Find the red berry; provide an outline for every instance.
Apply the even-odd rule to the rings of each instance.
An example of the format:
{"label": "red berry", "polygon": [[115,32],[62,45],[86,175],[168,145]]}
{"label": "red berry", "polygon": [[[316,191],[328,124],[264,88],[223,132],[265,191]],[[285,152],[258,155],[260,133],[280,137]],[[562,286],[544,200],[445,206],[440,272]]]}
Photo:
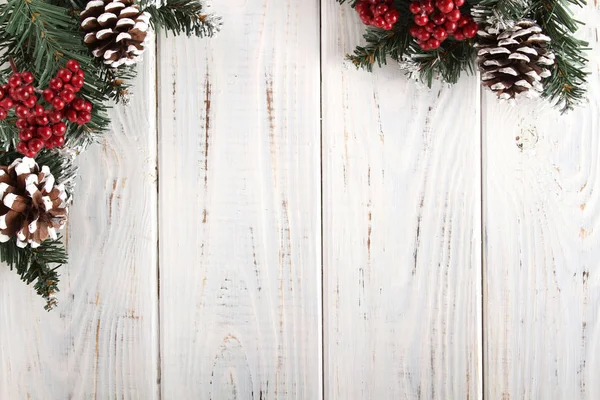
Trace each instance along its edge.
{"label": "red berry", "polygon": [[74,86],[70,84],[66,84],[63,86],[63,90],[69,90],[75,93],[79,91],[81,88],[74,87]]}
{"label": "red berry", "polygon": [[444,26],[447,32],[449,33],[453,33],[457,28],[457,23],[453,21],[449,20],[446,20],[444,24]]}
{"label": "red berry", "polygon": [[29,108],[33,108],[37,102],[37,97],[33,95],[32,95],[24,101],[23,102],[22,104],[27,107]]}
{"label": "red berry", "polygon": [[37,136],[42,139],[45,140],[47,140],[51,138],[53,134],[53,130],[49,126],[45,126],[37,129]]}
{"label": "red berry", "polygon": [[444,14],[442,13],[437,13],[433,15],[432,20],[436,25],[441,25],[445,22],[446,18]]}
{"label": "red berry", "polygon": [[384,18],[385,18],[386,23],[393,25],[394,24],[398,21],[399,16],[399,12],[395,9],[391,9],[386,13]]}
{"label": "red berry", "polygon": [[433,36],[441,42],[445,40],[448,36],[448,35],[447,31],[443,28],[442,27],[438,27],[434,30],[433,35]]}
{"label": "red berry", "polygon": [[36,117],[36,123],[39,125],[44,126],[50,124],[49,117],[45,115],[43,115],[41,116]]}
{"label": "red berry", "polygon": [[60,92],[60,97],[67,103],[71,103],[75,98],[75,94],[73,91],[66,89],[64,89],[64,90]]}
{"label": "red berry", "polygon": [[15,115],[19,118],[26,118],[28,115],[29,117],[29,108],[26,107],[22,105],[17,105],[15,109]]}
{"label": "red berry", "polygon": [[431,49],[434,49],[439,48],[440,44],[441,44],[439,40],[435,38],[432,37],[427,41],[428,45]]}
{"label": "red berry", "polygon": [[42,94],[42,96],[46,102],[50,103],[52,99],[53,99],[55,95],[53,90],[51,89],[45,89]]}
{"label": "red berry", "polygon": [[433,4],[427,4],[423,6],[423,11],[428,15],[432,14],[435,10]]}
{"label": "red berry", "polygon": [[65,83],[71,82],[70,81],[73,75],[71,71],[65,68],[64,68],[62,69],[61,69],[57,72],[56,77],[60,79]]}
{"label": "red berry", "polygon": [[54,147],[58,147],[63,145],[65,141],[65,140],[64,136],[53,136],[51,139],[52,144]]}
{"label": "red berry", "polygon": [[78,70],[76,74],[81,77],[83,78],[85,77],[85,73],[84,70],[80,69],[81,70]]}
{"label": "red berry", "polygon": [[78,71],[80,69],[80,65],[78,61],[73,59],[71,59],[67,61],[66,66],[68,69],[74,73]]}
{"label": "red berry", "polygon": [[61,136],[62,136],[66,133],[67,127],[65,123],[64,122],[60,122],[53,125],[52,130],[54,135]]}
{"label": "red berry", "polygon": [[14,104],[13,100],[7,97],[0,101],[0,107],[6,110],[7,110],[11,109],[14,105]]}
{"label": "red berry", "polygon": [[8,80],[8,85],[13,88],[15,88],[21,86],[22,82],[21,78],[19,74],[13,74],[15,75],[11,75]]}
{"label": "red berry", "polygon": [[26,86],[22,86],[16,90],[16,96],[17,100],[22,101],[23,101],[27,100],[30,96],[30,92],[26,89],[28,87]]}
{"label": "red berry", "polygon": [[389,8],[386,4],[382,3],[381,3],[375,7],[376,11],[377,14],[380,15],[385,14],[389,9]]}
{"label": "red berry", "polygon": [[77,122],[81,125],[88,123],[91,119],[91,114],[88,112],[83,111],[78,113],[78,120]]}
{"label": "red berry", "polygon": [[462,31],[458,30],[454,32],[453,35],[456,40],[461,41],[465,39],[465,37]]}
{"label": "red berry", "polygon": [[8,114],[6,110],[2,108],[0,108],[0,120],[5,120],[7,118]]}
{"label": "red berry", "polygon": [[465,0],[454,0],[454,3],[456,7],[461,7],[465,4]]}
{"label": "red berry", "polygon": [[92,108],[92,103],[88,101],[85,101],[85,105],[84,106],[83,111],[85,111],[89,113],[91,113],[93,106]]}
{"label": "red berry", "polygon": [[465,16],[461,16],[459,20],[457,22],[458,27],[462,28],[470,22],[470,20],[469,18]]}
{"label": "red berry", "polygon": [[75,110],[80,111],[85,107],[85,102],[84,100],[80,98],[73,99],[72,106]]}
{"label": "red berry", "polygon": [[477,23],[471,22],[464,27],[462,31],[465,37],[468,38],[472,38],[476,36],[478,29]]}
{"label": "red berry", "polygon": [[63,113],[59,111],[53,111],[49,114],[48,115],[49,121],[54,124],[59,123],[63,118]]}
{"label": "red berry", "polygon": [[36,153],[40,151],[43,148],[44,144],[42,140],[35,138],[29,141],[28,147],[29,151]]}
{"label": "red berry", "polygon": [[61,79],[57,78],[52,78],[49,82],[49,88],[55,91],[59,91],[63,86],[63,82]]}
{"label": "red berry", "polygon": [[84,78],[81,77],[77,75],[76,75],[72,77],[71,82],[71,86],[72,84],[75,88],[79,88],[83,87],[84,83]]}
{"label": "red berry", "polygon": [[410,12],[414,14],[418,14],[422,12],[423,10],[420,3],[418,1],[414,1],[410,3],[409,8]]}
{"label": "red berry", "polygon": [[416,38],[419,34],[420,33],[422,28],[416,25],[412,25],[409,29],[409,32],[411,36]]}
{"label": "red berry", "polygon": [[24,155],[26,155],[29,151],[28,144],[26,141],[22,141],[22,142],[17,143],[16,150],[20,153]]}
{"label": "red berry", "polygon": [[30,72],[26,71],[21,73],[21,77],[26,84],[29,84],[33,82],[34,80],[34,75]]}
{"label": "red berry", "polygon": [[72,109],[68,109],[65,113],[65,116],[69,122],[77,122],[78,118],[78,112]]}
{"label": "red berry", "polygon": [[435,25],[433,22],[429,21],[424,27],[427,32],[432,33],[434,30],[436,26]]}
{"label": "red berry", "polygon": [[428,42],[424,41],[420,41],[419,43],[419,47],[420,46],[422,50],[430,50],[430,48]]}
{"label": "red berry", "polygon": [[65,101],[59,97],[55,97],[52,101],[52,105],[56,110],[60,110],[64,109],[65,105]]}
{"label": "red berry", "polygon": [[20,118],[16,120],[15,124],[17,128],[22,129],[29,127],[29,125],[26,119],[24,118]]}
{"label": "red berry", "polygon": [[5,94],[3,89],[0,88],[0,99],[1,99],[3,98]]}
{"label": "red berry", "polygon": [[40,104],[36,104],[33,108],[33,114],[36,116],[40,116],[44,115],[46,111],[42,105]]}
{"label": "red berry", "polygon": [[432,35],[428,32],[424,30],[423,31],[419,33],[418,39],[423,42],[427,41],[430,37]]}
{"label": "red berry", "polygon": [[427,23],[429,19],[428,18],[426,15],[416,15],[414,18],[415,25],[416,24],[420,26],[425,26]]}
{"label": "red berry", "polygon": [[28,129],[24,129],[19,131],[19,135],[18,136],[20,140],[25,142],[31,139],[33,136],[30,130]]}
{"label": "red berry", "polygon": [[457,9],[455,9],[446,14],[446,18],[447,20],[457,22],[461,17],[461,12]]}
{"label": "red berry", "polygon": [[451,1],[446,1],[442,2],[437,5],[439,10],[443,13],[446,14],[450,12],[454,9],[454,3]]}

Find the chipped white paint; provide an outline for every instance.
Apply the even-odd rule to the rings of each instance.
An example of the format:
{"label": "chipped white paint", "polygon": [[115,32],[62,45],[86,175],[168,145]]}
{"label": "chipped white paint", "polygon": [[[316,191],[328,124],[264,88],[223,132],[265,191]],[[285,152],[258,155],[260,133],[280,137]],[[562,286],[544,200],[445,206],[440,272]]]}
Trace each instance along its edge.
{"label": "chipped white paint", "polygon": [[[356,15],[330,0],[303,2],[294,0],[223,0],[213,7],[227,23],[217,39],[159,38],[158,71],[152,51],[145,55],[130,107],[114,109],[114,134],[81,156],[82,171],[67,236],[72,262],[63,269],[59,308],[50,314],[42,310],[43,302],[10,271],[0,268],[0,399],[322,399],[433,399],[600,398],[600,385],[593,375],[599,367],[600,238],[598,224],[600,71],[599,55],[592,55],[589,103],[565,118],[535,103],[518,109],[499,104],[486,92],[481,100],[477,78],[465,78],[453,89],[438,84],[430,91],[405,80],[393,64],[371,75],[346,66],[342,56],[360,42],[362,27]],[[583,15],[589,23],[584,32],[598,54],[599,10],[593,3]]]}

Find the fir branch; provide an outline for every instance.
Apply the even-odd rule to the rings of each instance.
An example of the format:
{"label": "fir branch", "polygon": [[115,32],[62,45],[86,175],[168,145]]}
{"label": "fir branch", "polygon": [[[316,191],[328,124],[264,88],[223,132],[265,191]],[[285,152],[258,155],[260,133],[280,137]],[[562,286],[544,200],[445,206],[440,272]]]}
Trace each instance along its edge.
{"label": "fir branch", "polygon": [[435,78],[440,78],[445,82],[452,84],[457,83],[463,71],[469,74],[474,74],[475,70],[474,62],[475,50],[471,43],[467,41],[457,41],[449,38],[441,47],[435,50],[428,51],[424,51],[415,45],[411,46],[408,56],[415,67],[416,71],[407,71],[409,75],[418,74],[419,79],[431,87]]}
{"label": "fir branch", "polygon": [[59,237],[56,241],[45,240],[38,248],[34,249],[29,246],[22,248],[18,247],[13,239],[0,244],[0,261],[7,263],[10,268],[15,270],[22,280],[28,285],[35,282],[34,287],[38,295],[46,300],[46,305],[44,308],[49,311],[56,306],[57,302],[54,296],[59,290],[58,288],[59,276],[56,270],[63,264],[67,262],[67,257],[65,249],[62,243],[62,238]]}
{"label": "fir branch", "polygon": [[151,15],[150,23],[154,29],[160,27],[177,35],[185,33],[188,37],[192,35],[199,37],[208,37],[212,36],[219,31],[221,24],[220,18],[206,12],[204,4],[196,0],[168,0],[160,6],[152,5],[148,5],[143,9]]}
{"label": "fir branch", "polygon": [[551,39],[549,45],[556,55],[556,64],[551,76],[545,82],[544,96],[561,108],[562,113],[570,110],[582,101],[586,92],[585,87],[588,73],[584,69],[588,60],[585,56],[585,52],[589,50],[587,42],[577,39],[574,35],[583,23],[574,19],[570,6],[584,7],[586,4],[585,0],[532,0],[532,11],[535,18],[540,24],[544,31]]}

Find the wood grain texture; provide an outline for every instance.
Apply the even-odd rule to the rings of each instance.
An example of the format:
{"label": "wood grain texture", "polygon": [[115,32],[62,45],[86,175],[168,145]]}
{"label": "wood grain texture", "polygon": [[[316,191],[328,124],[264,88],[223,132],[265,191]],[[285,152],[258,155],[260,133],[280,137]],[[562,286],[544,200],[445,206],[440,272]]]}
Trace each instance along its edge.
{"label": "wood grain texture", "polygon": [[79,158],[80,174],[77,182],[75,203],[71,209],[67,245],[70,255],[69,264],[61,269],[62,280],[58,308],[48,314],[43,309],[43,302],[30,287],[23,286],[13,270],[0,268],[0,399],[156,399],[158,394],[157,253],[156,249],[157,235],[155,69],[154,51],[150,49],[140,67],[140,74],[135,83],[135,96],[128,107],[118,107],[111,111],[112,131],[101,143],[92,146]]}
{"label": "wood grain texture", "polygon": [[490,94],[484,95],[484,169],[485,283],[484,287],[485,367],[485,392],[488,399],[600,399],[600,382],[597,378],[600,367],[600,216],[600,119],[600,47],[599,38],[600,12],[597,2],[593,1],[578,17],[588,24],[581,32],[592,44],[588,99],[583,107],[563,116],[556,111],[535,103],[516,108],[498,104]]}
{"label": "wood grain texture", "polygon": [[408,81],[395,64],[370,74],[343,64],[343,56],[359,43],[363,27],[355,13],[329,0],[323,3],[323,135],[324,287],[325,399],[481,399],[480,316],[481,243],[480,238],[480,135],[479,92],[476,79],[468,77],[452,88],[436,85],[431,91]]}
{"label": "wood grain texture", "polygon": [[228,0],[215,4],[214,11],[222,15],[228,26],[213,40],[162,39],[159,71],[160,93],[160,138],[159,155],[161,354],[163,399],[319,399],[322,391],[321,356],[320,188],[319,151],[319,25],[317,1],[275,0]]}

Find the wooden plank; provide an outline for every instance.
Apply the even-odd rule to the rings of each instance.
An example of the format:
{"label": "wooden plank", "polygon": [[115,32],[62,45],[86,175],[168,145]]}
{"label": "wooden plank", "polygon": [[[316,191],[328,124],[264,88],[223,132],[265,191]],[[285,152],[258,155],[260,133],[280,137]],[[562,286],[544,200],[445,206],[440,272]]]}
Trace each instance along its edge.
{"label": "wooden plank", "polygon": [[275,0],[251,0],[217,2],[213,10],[224,17],[226,28],[213,40],[161,39],[159,69],[160,94],[159,199],[162,392],[165,399],[320,399],[322,390],[321,351],[319,84],[319,25],[317,1]]}
{"label": "wooden plank", "polygon": [[154,50],[146,54],[133,90],[135,95],[128,107],[118,106],[111,111],[113,130],[100,143],[92,146],[79,158],[80,174],[77,182],[75,203],[71,209],[67,243],[70,256],[69,266],[63,266],[58,308],[48,314],[43,309],[44,302],[36,296],[32,288],[21,284],[14,271],[0,268],[0,399],[156,399],[158,395],[157,253],[156,248],[157,235],[155,61]]}
{"label": "wooden plank", "polygon": [[343,64],[343,57],[359,43],[363,27],[354,11],[327,0],[323,5],[323,124],[324,288],[325,397],[329,399],[481,399],[480,315],[480,135],[479,92],[476,78],[465,78],[452,89],[440,84],[429,90],[405,79],[396,64],[370,74]]}
{"label": "wooden plank", "polygon": [[485,263],[485,393],[489,399],[600,399],[600,381],[596,378],[600,365],[599,271],[600,247],[599,213],[600,201],[599,185],[600,89],[599,34],[600,8],[594,1],[578,17],[589,24],[581,32],[591,43],[590,83],[588,99],[582,107],[564,116],[549,107],[540,107],[540,103],[524,104],[519,108],[498,104],[490,93],[484,97],[484,137],[485,183],[484,187]]}

